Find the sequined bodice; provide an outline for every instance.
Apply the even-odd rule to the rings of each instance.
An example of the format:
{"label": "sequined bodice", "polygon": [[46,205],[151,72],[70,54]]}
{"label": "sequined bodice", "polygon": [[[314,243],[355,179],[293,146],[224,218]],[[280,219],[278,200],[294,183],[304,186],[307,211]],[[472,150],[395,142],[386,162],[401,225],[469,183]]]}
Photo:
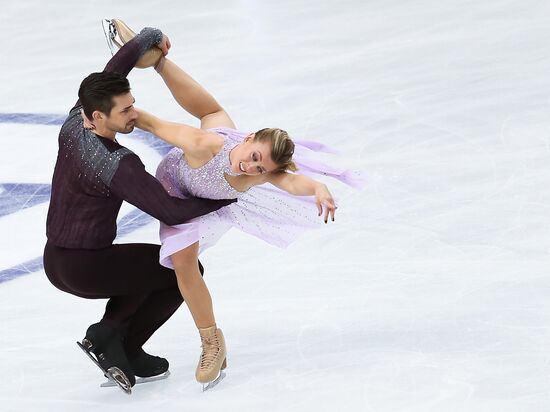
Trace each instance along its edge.
{"label": "sequined bodice", "polygon": [[222,149],[207,163],[201,167],[195,169],[191,168],[185,158],[181,149],[176,148],[172,150],[168,156],[172,158],[172,163],[169,167],[173,167],[178,181],[185,195],[213,199],[223,199],[236,198],[240,193],[229,185],[225,177],[226,172],[229,175],[236,175],[231,170],[229,158],[230,151],[238,144],[226,138]]}

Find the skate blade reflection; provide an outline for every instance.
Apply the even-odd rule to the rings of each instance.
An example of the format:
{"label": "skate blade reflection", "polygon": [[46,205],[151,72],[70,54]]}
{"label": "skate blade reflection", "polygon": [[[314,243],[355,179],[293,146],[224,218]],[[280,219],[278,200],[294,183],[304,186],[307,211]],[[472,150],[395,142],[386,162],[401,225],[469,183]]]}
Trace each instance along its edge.
{"label": "skate blade reflection", "polygon": [[[166,372],[160,375],[149,377],[140,377],[136,378],[136,385],[156,381],[163,380],[170,376],[170,371],[166,371]],[[117,385],[117,383],[110,379],[108,381],[101,384],[100,386],[103,387],[112,387]]]}

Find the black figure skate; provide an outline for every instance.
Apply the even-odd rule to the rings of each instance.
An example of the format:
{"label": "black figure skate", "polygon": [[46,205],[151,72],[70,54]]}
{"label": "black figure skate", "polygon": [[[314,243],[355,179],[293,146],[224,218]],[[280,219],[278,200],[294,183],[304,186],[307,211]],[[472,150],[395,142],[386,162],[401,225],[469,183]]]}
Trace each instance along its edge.
{"label": "black figure skate", "polygon": [[127,359],[122,346],[122,339],[117,331],[113,328],[105,324],[97,323],[89,327],[85,337],[81,342],[77,342],[78,345],[86,354],[102,371],[105,377],[116,384],[122,390],[127,394],[131,394],[131,389],[136,382],[134,374]]}

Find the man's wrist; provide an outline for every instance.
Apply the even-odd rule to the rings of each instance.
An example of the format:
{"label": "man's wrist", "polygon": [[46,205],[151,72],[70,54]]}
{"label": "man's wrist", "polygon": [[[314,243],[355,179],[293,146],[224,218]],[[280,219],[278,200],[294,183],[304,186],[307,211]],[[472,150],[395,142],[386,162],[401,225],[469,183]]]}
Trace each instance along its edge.
{"label": "man's wrist", "polygon": [[153,45],[157,46],[162,42],[163,38],[163,34],[161,30],[156,28],[146,27],[141,30],[139,34],[142,35],[147,36],[147,37],[151,36],[153,41]]}

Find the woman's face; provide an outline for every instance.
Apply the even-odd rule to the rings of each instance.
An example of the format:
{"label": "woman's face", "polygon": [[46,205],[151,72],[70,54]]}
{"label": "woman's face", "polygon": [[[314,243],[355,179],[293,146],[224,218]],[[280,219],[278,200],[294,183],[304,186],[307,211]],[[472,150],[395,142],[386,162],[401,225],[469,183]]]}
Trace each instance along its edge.
{"label": "woman's face", "polygon": [[277,165],[271,158],[271,146],[269,142],[254,142],[253,139],[254,135],[251,134],[239,145],[233,149],[234,154],[231,160],[231,168],[234,173],[250,175],[256,175],[268,173],[277,169]]}

